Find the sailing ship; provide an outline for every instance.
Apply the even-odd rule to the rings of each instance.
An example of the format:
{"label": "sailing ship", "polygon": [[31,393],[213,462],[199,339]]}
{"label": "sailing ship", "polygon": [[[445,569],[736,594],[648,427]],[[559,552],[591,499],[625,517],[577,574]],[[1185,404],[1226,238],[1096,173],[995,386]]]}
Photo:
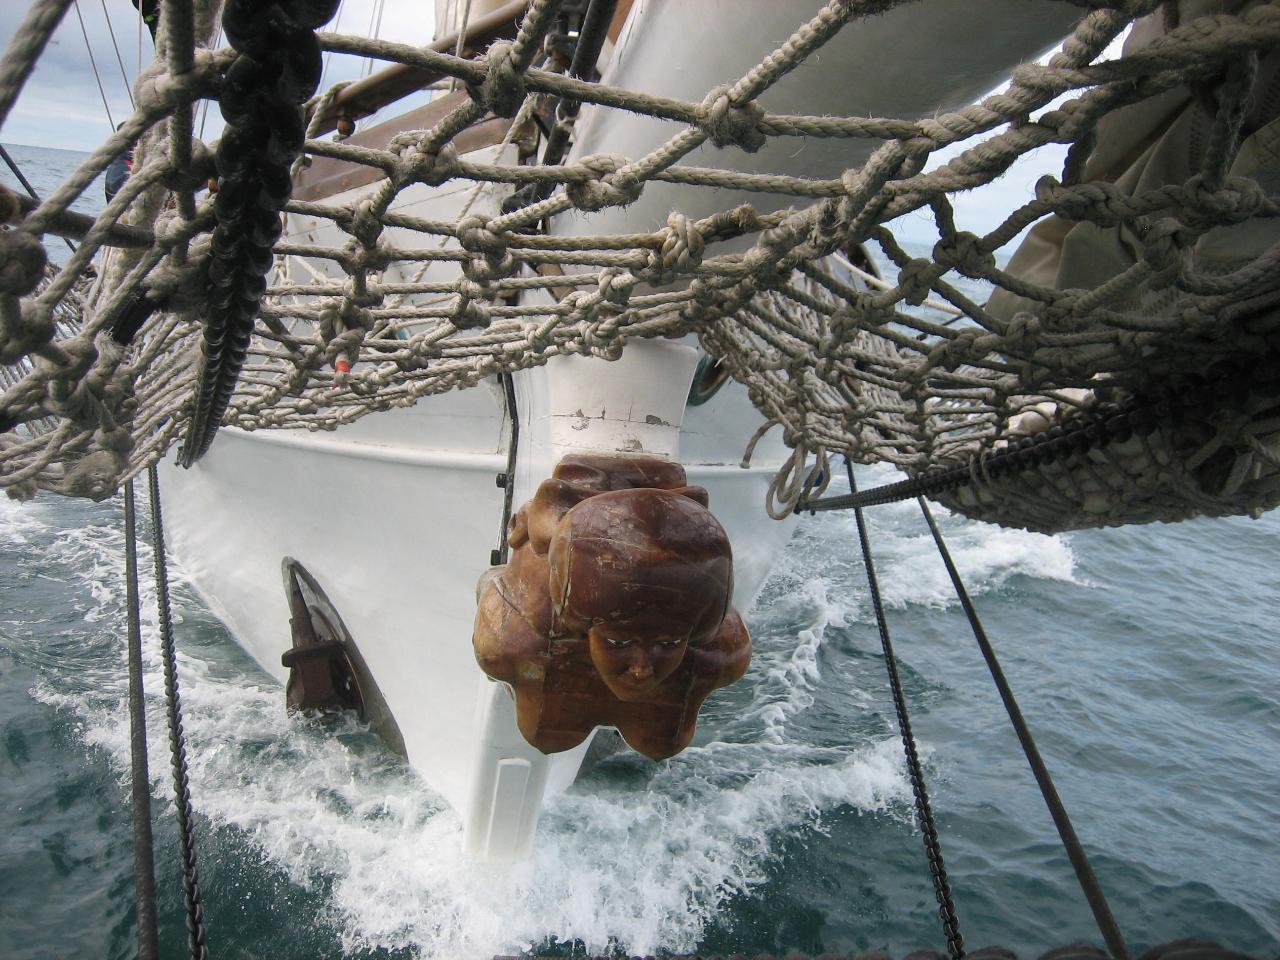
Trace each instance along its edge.
{"label": "sailing ship", "polygon": [[[380,74],[308,101],[306,140],[270,126],[285,112],[258,84],[299,99],[323,5],[281,3],[284,28],[232,1],[225,22],[235,53],[179,54],[212,20],[173,26],[167,62],[188,79],[154,93],[77,180],[218,83],[230,126],[214,162],[179,131],[164,154],[159,132],[142,143],[134,177],[95,225],[81,229],[62,210],[77,184],[31,210],[14,237],[72,231],[124,248],[103,266],[80,337],[97,347],[79,397],[31,357],[48,345],[8,333],[22,370],[0,410],[12,423],[5,482],[99,495],[158,460],[170,545],[204,598],[298,707],[355,706],[465,818],[467,847],[478,860],[512,860],[528,853],[542,803],[617,739],[658,758],[689,743],[701,698],[743,671],[748,642],[737,611],[750,608],[800,509],[834,509],[923,493],[972,515],[1040,530],[1265,510],[1280,503],[1274,410],[1275,215],[1276,4],[1242,3],[1214,12],[1191,0],[1160,12],[1046,0],[941,1],[826,4],[798,26],[795,6],[770,2],[473,3],[439,6],[441,33],[429,49],[330,36],[326,46],[397,61]],[[994,179],[1016,157],[1047,142],[1072,143],[1064,173],[986,238],[957,229],[947,194]],[[897,489],[823,499],[834,453],[898,464],[911,474]],[[923,206],[934,212],[941,236],[930,260],[907,256],[880,223]],[[360,122],[405,94],[441,80],[449,90],[391,120]],[[1005,125],[1006,132],[932,171],[925,164],[939,147]],[[1002,293],[977,306],[946,282],[949,269],[997,283]],[[904,310],[934,295],[972,322],[958,326]],[[896,281],[878,278],[862,246],[874,241],[900,269]],[[56,304],[71,292],[66,270],[35,293],[35,304]],[[1108,64],[1097,57],[1136,18],[1128,56]],[[991,253],[1040,221],[1007,271]],[[882,66],[884,50],[911,66],[909,83]],[[285,39],[302,52],[275,67],[272,43]],[[1069,36],[1042,73],[1025,65]],[[203,295],[219,320],[191,322]],[[141,228],[148,215],[175,225],[168,234]],[[1090,91],[1060,108],[1053,97],[1079,87]],[[1011,75],[1010,91],[969,106]]]}
{"label": "sailing ship", "polygon": [[[771,522],[764,511],[765,495],[788,453],[777,434],[758,445],[747,469],[737,463],[763,421],[741,384],[707,385],[709,356],[689,338],[631,343],[617,360],[570,355],[512,375],[509,395],[495,377],[487,386],[423,398],[412,406],[322,432],[223,430],[215,449],[188,470],[165,470],[162,485],[173,550],[206,600],[269,672],[287,681],[289,599],[277,572],[286,558],[303,566],[321,587],[367,667],[410,763],[456,808],[466,812],[467,846],[485,860],[527,855],[544,795],[571,785],[593,740],[563,752],[542,753],[518,734],[512,694],[477,670],[471,644],[476,586],[500,537],[504,502],[524,503],[566,454],[588,453],[665,458],[683,464],[688,483],[703,487],[733,546],[734,604],[748,610],[792,528],[790,521]],[[822,59],[778,86],[766,103],[777,113],[848,111],[848,89],[858,89],[858,112],[918,118],[966,104],[1059,39],[1077,15],[1057,4],[1016,2],[990,12],[1006,25],[941,72],[907,89],[886,77],[875,87],[861,67],[876,49],[909,32],[914,16],[905,8],[838,38]],[[795,16],[785,4],[757,3],[745,18],[740,4],[712,10],[703,5],[639,3],[609,19],[601,83],[685,100],[752,65]],[[786,197],[662,184],[623,208],[553,217],[547,235],[569,237],[660,229],[673,209],[695,220],[743,203],[769,214]],[[570,161],[606,151],[642,157],[667,138],[666,124],[588,106],[578,115]],[[391,210],[430,221],[497,216],[510,190],[417,184],[400,193]],[[315,160],[299,177],[293,196],[306,202],[357,205],[383,185],[376,171],[334,159]],[[848,143],[810,144],[794,159],[788,143],[730,158],[752,173],[786,168],[792,176],[828,177],[851,163]],[[381,149],[405,129],[430,129],[468,96],[446,93],[413,113],[369,126],[342,142]],[[491,121],[459,148],[459,161],[518,164],[510,123]],[[306,246],[340,244],[341,228],[319,218],[287,214],[284,240]],[[923,43],[935,43],[969,18],[965,3],[944,4]],[[733,23],[743,29],[715,58],[698,56],[711,32]],[[454,265],[435,263],[422,276],[450,283],[460,275]],[[511,11],[472,6],[480,29]],[[422,273],[392,266],[380,278],[385,285]],[[325,270],[287,257],[281,271]],[[448,50],[459,41],[447,29],[437,44]],[[701,148],[724,166],[725,149]]]}

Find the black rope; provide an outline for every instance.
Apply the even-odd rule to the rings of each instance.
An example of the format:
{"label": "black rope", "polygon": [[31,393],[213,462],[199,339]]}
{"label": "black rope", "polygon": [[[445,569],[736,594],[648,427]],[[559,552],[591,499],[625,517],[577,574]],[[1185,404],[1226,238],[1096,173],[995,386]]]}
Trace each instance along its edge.
{"label": "black rope", "polygon": [[199,882],[193,824],[193,816],[180,701],[168,584],[162,511],[160,501],[157,470],[154,465],[149,468],[148,475],[154,539],[155,571],[160,633],[162,646],[170,748],[175,796],[174,800],[179,834],[184,897],[187,918],[188,946],[192,960],[209,960]]}
{"label": "black rope", "polygon": [[155,960],[158,956],[155,880],[147,747],[147,736],[143,685],[134,485],[131,479],[125,486],[124,512],[125,516],[128,680],[128,703],[130,726],[132,829],[133,837],[136,916],[139,960]]}
{"label": "black rope", "polygon": [[[855,506],[855,515],[871,598],[884,654],[915,802],[944,934],[950,956],[955,960],[964,957],[965,953],[939,840],[933,817],[916,745],[910,724],[907,707],[884,612],[862,508]],[[851,490],[857,490],[851,462],[845,460]]]}
{"label": "black rope", "polygon": [[1117,960],[1128,960],[1129,955],[1123,938],[1107,901],[1040,754],[965,587],[953,562],[945,541],[925,500],[921,497],[918,502],[969,622],[1050,813],[1084,894],[1108,949]]}
{"label": "black rope", "polygon": [[201,367],[178,463],[188,468],[209,449],[226,412],[248,352],[254,325],[266,287],[266,275],[274,263],[273,248],[282,231],[281,214],[291,195],[290,166],[301,153],[306,138],[302,105],[314,94],[322,71],[322,57],[314,30],[332,18],[339,0],[229,0],[222,17],[225,35],[238,55],[228,68],[220,90],[219,103],[227,124],[217,150],[218,189],[213,203],[217,223],[212,233]]}

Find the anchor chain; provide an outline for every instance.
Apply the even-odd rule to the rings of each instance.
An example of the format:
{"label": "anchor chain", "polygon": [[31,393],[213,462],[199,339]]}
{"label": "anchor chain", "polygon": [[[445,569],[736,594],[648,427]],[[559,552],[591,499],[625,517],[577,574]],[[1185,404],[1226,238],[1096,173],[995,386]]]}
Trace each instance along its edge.
{"label": "anchor chain", "polygon": [[272,4],[253,0],[229,0],[222,22],[229,43],[239,54],[226,71],[219,102],[227,127],[217,149],[218,188],[214,204],[216,223],[211,239],[212,253],[208,269],[208,308],[203,331],[201,370],[179,461],[189,467],[208,450],[230,403],[247,353],[273,259],[273,245],[282,232],[281,212],[292,194],[290,167],[301,153],[306,134],[302,106],[314,93],[322,75],[322,56],[314,31],[334,16],[339,0],[278,0]]}
{"label": "anchor chain", "polygon": [[[959,930],[958,920],[915,740],[911,727],[905,698],[880,594],[862,508],[854,508],[861,549],[865,565],[869,588],[887,669],[916,808],[948,952],[952,960],[959,960],[965,956],[963,940]],[[851,462],[846,459],[846,469],[851,490],[857,491]]]}
{"label": "anchor chain", "polygon": [[147,751],[147,736],[142,666],[142,650],[134,483],[131,479],[124,487],[124,526],[125,538],[128,681],[128,706],[130,725],[131,796],[136,916],[139,960],[155,960],[159,957],[150,786]]}
{"label": "anchor chain", "polygon": [[161,639],[175,808],[178,826],[189,953],[193,960],[209,960],[193,828],[193,813],[180,700],[168,583],[163,520],[156,467],[152,465],[148,471],[149,489],[153,528],[153,545],[160,635]]}

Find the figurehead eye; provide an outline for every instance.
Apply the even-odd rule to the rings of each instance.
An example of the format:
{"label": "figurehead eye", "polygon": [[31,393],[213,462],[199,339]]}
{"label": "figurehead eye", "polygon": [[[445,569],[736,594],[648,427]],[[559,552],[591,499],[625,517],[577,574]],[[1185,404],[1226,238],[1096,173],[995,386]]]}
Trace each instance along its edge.
{"label": "figurehead eye", "polygon": [[631,645],[632,641],[628,639],[621,638],[607,637],[606,642],[611,648],[622,648]]}
{"label": "figurehead eye", "polygon": [[671,638],[659,641],[659,645],[666,648],[673,648],[680,645],[684,642],[683,638]]}

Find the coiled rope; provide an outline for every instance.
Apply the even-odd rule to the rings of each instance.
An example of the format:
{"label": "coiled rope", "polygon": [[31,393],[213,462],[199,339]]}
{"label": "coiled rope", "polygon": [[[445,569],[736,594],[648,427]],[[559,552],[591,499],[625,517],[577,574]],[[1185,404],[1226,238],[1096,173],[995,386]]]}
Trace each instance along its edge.
{"label": "coiled rope", "polygon": [[334,15],[338,0],[282,0],[268,5],[251,0],[230,0],[222,21],[227,40],[239,55],[228,69],[219,102],[228,126],[216,150],[219,185],[214,207],[217,223],[211,239],[212,257],[209,267],[209,304],[203,332],[202,362],[189,423],[179,461],[189,467],[208,450],[226,412],[246,358],[266,284],[266,276],[274,264],[273,248],[282,231],[281,214],[292,193],[291,167],[302,151],[306,130],[302,106],[314,94],[324,66],[314,31]]}

